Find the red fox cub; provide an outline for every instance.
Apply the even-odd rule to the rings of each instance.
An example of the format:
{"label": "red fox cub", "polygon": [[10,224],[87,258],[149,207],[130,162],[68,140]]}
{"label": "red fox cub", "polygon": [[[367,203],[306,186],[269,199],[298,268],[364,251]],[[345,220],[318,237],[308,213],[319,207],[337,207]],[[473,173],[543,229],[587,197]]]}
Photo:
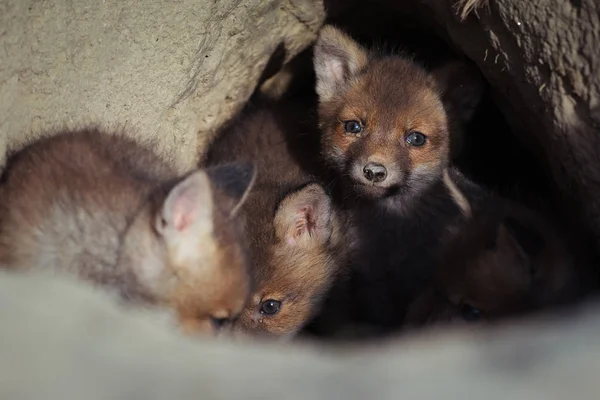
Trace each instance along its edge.
{"label": "red fox cub", "polygon": [[254,181],[254,168],[248,164],[228,164],[205,170],[194,170],[180,177],[151,150],[122,135],[106,133],[95,129],[61,133],[36,141],[10,156],[0,185],[0,264],[16,270],[38,270],[73,274],[85,280],[117,292],[123,300],[136,304],[171,306],[186,331],[214,332],[238,317],[248,298],[250,287],[246,258],[246,250],[237,213]]}
{"label": "red fox cub", "polygon": [[[370,198],[382,198],[392,195],[399,195],[407,205],[441,178],[443,170],[448,166],[451,121],[445,109],[450,108],[464,119],[468,119],[481,95],[480,91],[470,89],[467,71],[455,63],[449,64],[430,74],[406,57],[396,56],[379,56],[368,52],[342,32],[331,26],[325,26],[315,46],[314,64],[317,77],[316,91],[319,97],[319,122],[322,133],[323,155],[330,165],[344,175],[357,193]],[[476,97],[469,102],[468,95]]]}
{"label": "red fox cub", "polygon": [[476,208],[474,214],[465,222],[449,229],[440,257],[434,283],[413,303],[407,317],[407,324],[416,325],[460,321],[488,320],[515,315],[569,302],[586,293],[595,283],[582,252],[574,252],[569,239],[559,233],[557,227],[537,213],[517,204],[496,198],[488,201]]}
{"label": "red fox cub", "polygon": [[322,157],[342,188],[341,203],[355,225],[357,249],[351,258],[351,275],[349,292],[354,299],[347,302],[354,313],[354,323],[386,333],[400,327],[409,304],[431,278],[440,235],[461,212],[443,180],[445,173],[462,190],[467,180],[449,166],[452,123],[449,113],[469,117],[480,91],[469,89],[469,78],[464,69],[451,65],[430,73],[406,57],[397,55],[380,55],[366,50],[344,33],[330,25],[322,29],[314,49],[314,60]]}
{"label": "red fox cub", "polygon": [[[271,239],[266,235],[259,239],[264,247],[254,249],[253,270],[256,281],[256,288],[247,306],[236,323],[239,331],[252,334],[273,335],[288,338],[294,335],[309,322],[319,308],[340,270],[341,236],[339,221],[332,207],[331,201],[319,184],[310,184],[285,197],[278,206],[269,228]],[[253,200],[258,201],[254,206],[261,206],[262,200],[250,197],[247,203],[248,207],[253,207]],[[252,196],[259,196],[265,193],[258,190]]]}
{"label": "red fox cub", "polygon": [[252,162],[257,170],[257,180],[241,210],[246,222],[246,235],[250,241],[250,251],[251,269],[255,287],[249,302],[235,325],[238,334],[251,335],[264,335],[282,338],[294,336],[319,310],[325,297],[336,278],[343,272],[346,243],[341,238],[340,220],[331,200],[321,185],[313,183],[312,177],[303,170],[291,154],[286,135],[290,134],[277,123],[281,117],[295,120],[295,107],[288,104],[266,102],[258,106],[250,106],[232,124],[232,128],[225,131],[209,150],[207,161],[208,165],[236,160]]}

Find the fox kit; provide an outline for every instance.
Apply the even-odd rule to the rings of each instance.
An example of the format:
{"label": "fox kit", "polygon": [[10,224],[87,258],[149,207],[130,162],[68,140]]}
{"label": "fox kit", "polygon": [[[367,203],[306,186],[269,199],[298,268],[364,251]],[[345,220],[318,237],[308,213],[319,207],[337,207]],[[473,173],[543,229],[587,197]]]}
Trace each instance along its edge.
{"label": "fox kit", "polygon": [[325,295],[342,268],[340,222],[330,198],[319,184],[314,183],[294,159],[290,153],[285,135],[278,123],[278,117],[289,111],[286,105],[265,103],[255,110],[246,110],[214,144],[209,151],[207,164],[236,160],[251,161],[257,168],[257,181],[242,208],[246,223],[246,234],[250,242],[250,258],[255,287],[249,302],[236,323],[236,332],[247,335],[262,335],[284,338],[288,338],[296,334],[318,310]]}
{"label": "fox kit", "polygon": [[510,316],[572,301],[587,291],[586,284],[592,285],[594,281],[581,252],[574,252],[567,237],[563,237],[555,225],[537,213],[516,204],[496,198],[481,204],[470,219],[449,229],[441,254],[434,283],[413,303],[407,316],[407,324],[416,325],[455,321],[473,321]]}
{"label": "fox kit", "polygon": [[36,269],[74,274],[83,279],[116,291],[125,300],[137,304],[162,305],[173,308],[184,329],[190,331],[213,332],[239,315],[248,297],[250,285],[246,261],[246,251],[237,212],[253,182],[254,168],[247,164],[227,164],[178,176],[152,151],[121,135],[89,129],[80,131],[64,132],[32,143],[10,157],[0,185],[0,264],[16,270]]}
{"label": "fox kit", "polygon": [[[322,30],[315,47],[314,61],[317,78],[317,91],[319,98],[319,121],[322,134],[323,155],[330,166],[339,171],[358,194],[371,199],[389,199],[388,203],[401,203],[403,208],[410,208],[414,200],[440,179],[449,159],[449,131],[450,121],[445,109],[452,108],[454,114],[465,114],[465,120],[471,113],[472,103],[462,97],[479,96],[479,92],[470,93],[462,69],[453,64],[439,68],[438,79],[407,58],[396,56],[379,57],[368,53],[349,37],[329,25]],[[451,85],[458,80],[458,87]]]}
{"label": "fox kit", "polygon": [[256,289],[237,323],[238,330],[244,333],[276,336],[288,338],[296,334],[315,315],[339,272],[341,264],[339,257],[341,242],[340,224],[332,207],[331,200],[320,185],[313,183],[305,186],[284,197],[277,207],[273,217],[273,204],[264,204],[270,196],[266,191],[273,189],[258,190],[248,199],[247,208],[252,213],[271,211],[268,229],[253,224],[253,219],[249,218],[248,233],[252,235],[251,256],[254,276],[256,281]]}
{"label": "fox kit", "polygon": [[347,35],[332,26],[326,26],[321,32],[314,49],[314,65],[317,79],[316,90],[319,98],[318,113],[323,158],[342,184],[341,202],[353,219],[358,233],[358,250],[352,257],[352,291],[356,300],[352,307],[356,312],[356,322],[376,326],[384,330],[397,327],[402,321],[407,306],[420,287],[430,279],[439,235],[460,211],[442,179],[446,172],[451,179],[466,181],[460,174],[449,168],[451,123],[448,112],[470,116],[470,108],[477,100],[469,101],[463,98],[481,92],[469,90],[460,68],[448,67],[430,74],[407,58],[398,56],[381,56],[369,53]]}

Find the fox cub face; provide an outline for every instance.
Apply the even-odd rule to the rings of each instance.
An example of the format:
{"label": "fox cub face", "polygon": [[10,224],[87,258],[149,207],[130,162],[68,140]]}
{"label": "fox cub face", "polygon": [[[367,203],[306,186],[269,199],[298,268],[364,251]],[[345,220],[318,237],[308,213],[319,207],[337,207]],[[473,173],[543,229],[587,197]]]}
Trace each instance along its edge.
{"label": "fox cub face", "polygon": [[463,226],[449,234],[441,254],[435,281],[413,304],[407,318],[407,323],[418,325],[435,323],[492,320],[535,310],[574,298],[579,291],[583,275],[579,273],[564,245],[564,241],[559,239],[548,225],[539,223],[525,215],[487,209],[485,213],[477,214]]}
{"label": "fox cub face", "polygon": [[[151,209],[149,220],[139,217],[125,239],[123,262],[130,266],[141,283],[146,287],[162,302],[173,308],[184,330],[189,333],[216,334],[230,329],[234,320],[238,318],[248,299],[251,289],[251,282],[246,242],[243,235],[243,221],[238,214],[240,208],[252,187],[255,179],[255,169],[251,164],[231,163],[192,172],[177,183]],[[152,241],[144,240],[148,222],[152,229]]]}
{"label": "fox cub face", "polygon": [[253,264],[256,287],[246,307],[237,322],[238,332],[244,334],[273,336],[287,338],[297,333],[318,310],[324,296],[338,273],[340,263],[336,256],[336,247],[339,242],[339,231],[338,220],[329,198],[319,184],[310,184],[284,198],[279,205],[272,221],[274,230],[274,239],[271,244],[256,250]]}
{"label": "fox cub face", "polygon": [[[443,100],[442,88],[454,97],[462,95],[450,85],[439,85],[434,74],[430,74],[409,59],[397,56],[377,57],[370,54],[344,33],[330,26],[322,29],[314,51],[314,63],[317,80],[317,93],[319,97],[319,122],[322,133],[322,152],[327,162],[343,176],[347,178],[350,185],[360,194],[373,198],[396,194],[418,193],[439,178],[448,161],[450,144],[449,123]],[[446,67],[441,75],[450,83],[464,69]]]}

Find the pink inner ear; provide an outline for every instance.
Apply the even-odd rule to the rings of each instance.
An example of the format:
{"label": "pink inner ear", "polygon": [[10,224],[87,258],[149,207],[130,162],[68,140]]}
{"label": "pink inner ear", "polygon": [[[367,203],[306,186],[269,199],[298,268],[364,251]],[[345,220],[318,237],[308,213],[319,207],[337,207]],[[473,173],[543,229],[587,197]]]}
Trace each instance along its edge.
{"label": "pink inner ear", "polygon": [[295,223],[295,227],[293,235],[293,238],[297,238],[306,232],[311,235],[315,228],[315,222],[312,217],[313,212],[313,208],[310,206],[304,206],[297,211],[297,218]]}
{"label": "pink inner ear", "polygon": [[174,228],[178,231],[184,231],[192,224],[196,217],[197,213],[197,207],[193,200],[193,196],[187,196],[185,192],[176,200],[174,204],[173,215],[173,222]]}
{"label": "pink inner ear", "polygon": [[327,67],[332,78],[335,82],[339,82],[343,81],[344,77],[344,68],[343,64],[340,59],[335,58],[333,58],[328,61],[327,66]]}

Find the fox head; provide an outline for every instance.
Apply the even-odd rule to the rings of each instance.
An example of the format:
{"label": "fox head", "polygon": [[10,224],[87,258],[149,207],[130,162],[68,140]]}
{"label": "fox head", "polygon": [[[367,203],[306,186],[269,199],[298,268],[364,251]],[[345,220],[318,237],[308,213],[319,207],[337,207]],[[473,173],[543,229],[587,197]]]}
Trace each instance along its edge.
{"label": "fox head", "polygon": [[268,236],[272,238],[268,242],[259,238],[253,247],[253,270],[255,277],[256,286],[247,305],[236,324],[239,332],[246,335],[261,335],[286,338],[291,337],[301,329],[318,310],[324,296],[338,274],[341,264],[336,256],[337,247],[340,241],[339,222],[328,196],[319,184],[310,184],[284,197],[270,221],[271,225]]}
{"label": "fox head", "polygon": [[540,223],[526,214],[507,212],[486,208],[485,212],[480,211],[462,226],[451,229],[444,244],[434,282],[413,304],[407,318],[407,323],[419,325],[444,322],[493,320],[537,310],[575,297],[580,289],[580,277],[563,243],[548,225]]}
{"label": "fox head", "polygon": [[232,321],[239,316],[248,298],[251,288],[251,281],[248,269],[247,250],[243,234],[243,222],[238,212],[253,184],[255,177],[254,167],[249,164],[235,164],[231,163],[194,171],[162,190],[138,216],[126,234],[121,263],[130,268],[139,282],[157,301],[173,308],[186,331],[215,333],[231,326]]}
{"label": "fox head", "polygon": [[343,176],[358,193],[371,198],[378,198],[394,194],[415,194],[421,192],[441,177],[442,172],[449,162],[450,136],[449,128],[450,124],[445,105],[460,100],[460,104],[465,104],[464,115],[467,119],[473,104],[464,100],[465,92],[480,96],[480,91],[469,91],[463,81],[456,78],[465,71],[456,67],[443,67],[438,74],[444,82],[437,81],[435,73],[429,73],[408,58],[397,56],[378,56],[368,52],[346,34],[331,26],[326,26],[322,30],[314,48],[314,65],[317,78],[316,90],[319,98],[319,123],[322,134],[322,151],[327,162]]}

